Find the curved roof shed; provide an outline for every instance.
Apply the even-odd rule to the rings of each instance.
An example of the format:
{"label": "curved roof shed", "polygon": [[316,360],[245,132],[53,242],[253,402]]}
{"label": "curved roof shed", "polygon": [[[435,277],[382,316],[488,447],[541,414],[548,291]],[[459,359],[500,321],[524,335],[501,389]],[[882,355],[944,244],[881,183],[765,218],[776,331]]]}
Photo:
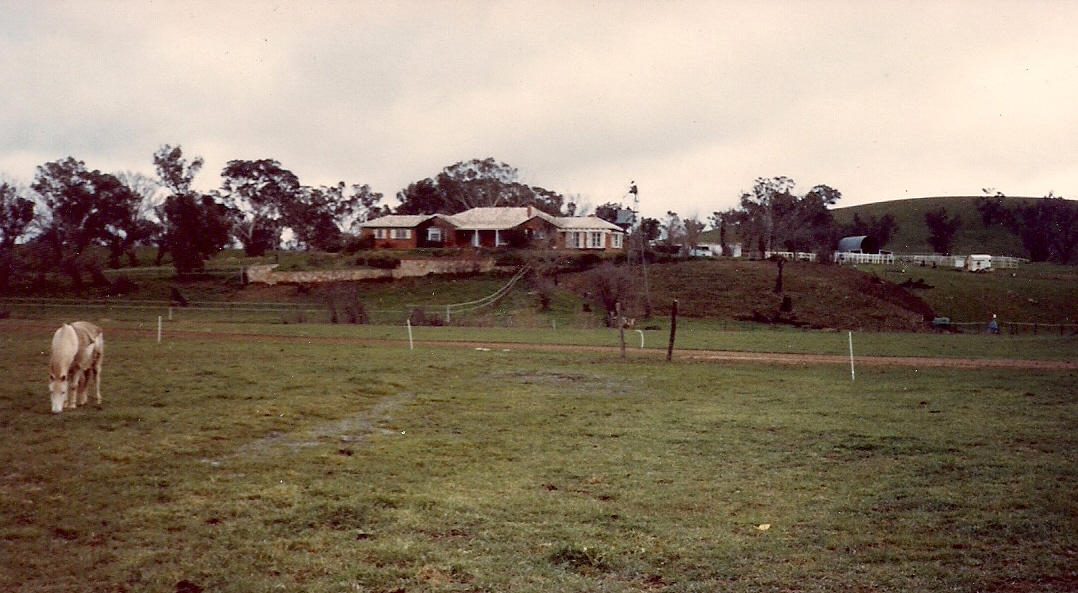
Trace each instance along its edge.
{"label": "curved roof shed", "polygon": [[840,240],[836,249],[837,252],[859,253],[874,254],[879,253],[879,243],[873,236],[856,236],[846,237]]}

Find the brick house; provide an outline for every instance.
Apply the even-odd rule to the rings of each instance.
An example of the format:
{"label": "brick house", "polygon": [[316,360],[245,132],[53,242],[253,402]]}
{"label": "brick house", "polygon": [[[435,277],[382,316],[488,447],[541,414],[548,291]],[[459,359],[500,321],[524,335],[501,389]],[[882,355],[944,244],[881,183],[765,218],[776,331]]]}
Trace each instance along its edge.
{"label": "brick house", "polygon": [[552,216],[531,207],[486,207],[472,209],[453,215],[390,215],[365,222],[360,225],[361,237],[373,237],[377,247],[404,249],[431,247],[455,248],[459,247],[494,248],[531,246],[558,249],[617,251],[623,248],[625,231],[618,226],[594,216],[578,217],[562,217]]}

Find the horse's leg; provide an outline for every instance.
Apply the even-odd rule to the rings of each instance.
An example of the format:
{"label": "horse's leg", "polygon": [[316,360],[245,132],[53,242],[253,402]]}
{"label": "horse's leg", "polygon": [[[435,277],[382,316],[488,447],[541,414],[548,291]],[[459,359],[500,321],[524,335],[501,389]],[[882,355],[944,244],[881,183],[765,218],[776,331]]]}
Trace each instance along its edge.
{"label": "horse's leg", "polygon": [[96,351],[95,361],[91,368],[92,368],[95,384],[96,396],[96,401],[98,405],[102,405],[102,398],[100,388],[100,376],[103,359],[103,353],[100,351]]}
{"label": "horse's leg", "polygon": [[78,373],[69,371],[67,382],[68,382],[64,408],[68,409],[74,409],[77,405]]}
{"label": "horse's leg", "polygon": [[87,404],[88,380],[89,370],[80,370],[77,376],[77,392],[76,390],[77,400],[76,405],[79,406]]}

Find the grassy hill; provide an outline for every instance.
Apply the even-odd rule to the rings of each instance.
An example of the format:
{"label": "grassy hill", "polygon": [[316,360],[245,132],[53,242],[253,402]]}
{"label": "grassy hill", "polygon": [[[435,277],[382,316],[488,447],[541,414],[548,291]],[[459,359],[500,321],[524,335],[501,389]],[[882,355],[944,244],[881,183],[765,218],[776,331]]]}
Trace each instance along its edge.
{"label": "grassy hill", "polygon": [[[931,267],[877,266],[848,267],[800,262],[788,262],[784,269],[784,292],[780,295],[773,292],[778,269],[773,262],[720,259],[700,260],[650,266],[648,272],[651,299],[657,315],[668,315],[672,301],[677,298],[682,315],[705,318],[739,320],[780,317],[815,328],[841,328],[901,331],[923,329],[923,317],[946,316],[958,322],[985,323],[994,313],[1007,322],[1050,324],[1078,324],[1078,267],[1044,264],[1024,265],[1017,269],[981,274]],[[932,288],[904,288],[899,285],[911,279]],[[780,312],[783,297],[790,297],[791,312]]]}
{"label": "grassy hill", "polygon": [[[928,197],[881,202],[833,209],[833,216],[838,224],[846,224],[852,221],[854,214],[866,221],[873,216],[880,218],[887,214],[893,215],[898,225],[896,234],[884,248],[897,253],[930,254],[932,250],[927,241],[929,233],[924,220],[925,213],[944,207],[951,216],[960,216],[962,223],[954,238],[953,254],[983,253],[1025,258],[1028,254],[1017,237],[999,225],[984,227],[977,205],[983,196],[966,196],[962,197]],[[1007,197],[1003,200],[1005,205],[1012,208],[1017,204],[1038,198]]]}
{"label": "grassy hill", "polygon": [[[876,266],[849,267],[793,262],[785,264],[783,294],[774,293],[777,268],[774,262],[724,259],[656,263],[647,267],[647,294],[652,305],[653,320],[644,321],[644,285],[640,267],[622,268],[631,285],[624,302],[628,313],[647,325],[663,324],[676,298],[681,316],[738,327],[747,322],[772,320],[812,328],[896,331],[923,331],[925,317],[946,316],[958,322],[984,323],[994,313],[1007,323],[1078,324],[1078,267],[1028,263],[1017,269],[981,274],[926,267]],[[111,271],[112,286],[98,286],[79,297],[120,307],[123,302],[139,302],[139,307],[168,306],[174,288],[195,305],[187,315],[225,303],[238,310],[274,302],[294,307],[296,312],[249,315],[265,322],[329,322],[332,302],[342,323],[346,321],[346,307],[362,306],[371,323],[399,324],[419,309],[428,323],[442,323],[446,305],[478,300],[499,290],[510,278],[509,272],[468,276],[432,276],[388,282],[378,281],[305,286],[242,284],[237,273],[184,280],[175,279],[168,268]],[[595,271],[562,272],[546,309],[542,305],[543,288],[533,278],[521,283],[494,306],[451,318],[453,324],[524,327],[602,327],[604,310],[596,298]],[[34,294],[32,286],[23,286],[18,294],[0,298],[0,312],[17,316],[35,313],[10,298],[63,297],[56,291]],[[226,311],[207,318],[234,321],[249,320],[243,314]],[[933,288],[902,288],[900,283],[916,279]],[[783,311],[783,298],[789,298],[787,310]],[[122,315],[113,309],[108,315]]]}
{"label": "grassy hill", "polygon": [[[673,301],[678,300],[679,314],[691,317],[741,321],[771,321],[817,328],[854,328],[871,330],[914,331],[923,327],[925,317],[931,318],[934,312],[921,298],[893,284],[851,268],[795,262],[786,263],[783,273],[783,293],[774,292],[778,268],[773,262],[719,259],[658,264],[648,267],[648,291],[653,307],[653,314],[662,317],[669,315]],[[587,290],[586,274],[580,274],[568,285],[581,294]],[[629,305],[631,315],[643,315],[643,304],[636,298]],[[788,310],[783,310],[783,300],[788,299]],[[637,275],[638,287],[642,285],[642,277]]]}

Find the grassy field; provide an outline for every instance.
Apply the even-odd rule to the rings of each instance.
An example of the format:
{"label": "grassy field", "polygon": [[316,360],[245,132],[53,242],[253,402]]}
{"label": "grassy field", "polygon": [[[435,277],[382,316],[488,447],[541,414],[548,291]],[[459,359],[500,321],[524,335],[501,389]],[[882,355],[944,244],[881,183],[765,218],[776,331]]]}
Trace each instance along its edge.
{"label": "grassy field", "polygon": [[[0,591],[340,591],[1070,591],[1078,587],[1078,501],[1078,373],[900,367],[861,368],[854,383],[844,366],[786,367],[703,363],[589,352],[482,351],[427,342],[413,352],[401,341],[377,345],[289,333],[343,331],[331,326],[244,326],[248,335],[225,331],[155,336],[111,328],[103,377],[105,404],[49,415],[44,372],[49,333],[9,319],[0,328],[0,538]],[[805,332],[754,332],[787,339],[785,348],[820,350],[811,340],[835,337]],[[897,354],[916,354],[922,347],[910,341],[889,346]],[[1068,348],[1065,342],[1044,339],[1046,353]]]}

